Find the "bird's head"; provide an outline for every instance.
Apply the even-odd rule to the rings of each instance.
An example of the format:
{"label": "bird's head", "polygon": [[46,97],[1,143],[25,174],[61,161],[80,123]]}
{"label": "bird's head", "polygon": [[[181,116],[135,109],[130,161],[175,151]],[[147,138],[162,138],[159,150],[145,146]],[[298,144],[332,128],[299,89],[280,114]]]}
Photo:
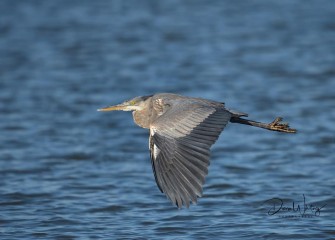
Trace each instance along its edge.
{"label": "bird's head", "polygon": [[152,97],[152,95],[148,96],[142,96],[136,97],[130,100],[129,100],[117,105],[108,106],[100,109],[97,110],[99,111],[114,111],[118,110],[121,111],[136,111],[144,109],[146,106],[146,102],[148,99]]}

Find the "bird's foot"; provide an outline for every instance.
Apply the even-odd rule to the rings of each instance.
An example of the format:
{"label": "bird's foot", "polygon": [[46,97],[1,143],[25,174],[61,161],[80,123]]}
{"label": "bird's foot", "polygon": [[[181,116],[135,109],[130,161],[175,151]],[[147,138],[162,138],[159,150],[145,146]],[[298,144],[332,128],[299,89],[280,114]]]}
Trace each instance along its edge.
{"label": "bird's foot", "polygon": [[288,123],[281,123],[282,119],[281,117],[278,117],[268,125],[270,130],[282,132],[291,133],[296,133],[297,131],[296,129],[290,128]]}

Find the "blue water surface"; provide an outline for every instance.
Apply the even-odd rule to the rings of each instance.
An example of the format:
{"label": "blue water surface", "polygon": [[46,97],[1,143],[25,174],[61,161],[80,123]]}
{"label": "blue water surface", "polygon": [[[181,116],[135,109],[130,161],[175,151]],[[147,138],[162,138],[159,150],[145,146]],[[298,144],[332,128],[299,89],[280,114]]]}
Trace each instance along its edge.
{"label": "blue water surface", "polygon": [[[335,2],[330,0],[238,1],[143,1],[88,1],[13,1],[1,0],[0,5],[0,239],[260,239],[330,239],[335,237],[335,89]],[[148,131],[134,125],[131,114],[122,112],[102,113],[95,109],[141,95],[153,94],[158,92],[171,92],[225,102],[227,107],[249,113],[250,118],[258,121],[269,122],[280,115],[299,131],[297,135],[283,134],[236,124],[229,124],[212,150],[212,159],[202,198],[188,209],[176,209],[157,188],[152,171],[148,149]],[[282,202],[282,209],[275,213]]]}

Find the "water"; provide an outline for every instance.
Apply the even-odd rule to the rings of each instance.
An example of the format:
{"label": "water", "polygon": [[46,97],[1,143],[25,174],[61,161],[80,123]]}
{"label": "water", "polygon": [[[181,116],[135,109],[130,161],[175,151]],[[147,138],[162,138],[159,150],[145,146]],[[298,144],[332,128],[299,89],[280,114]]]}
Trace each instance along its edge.
{"label": "water", "polygon": [[[106,1],[0,1],[0,239],[220,239],[224,238],[327,239],[333,238],[335,233],[334,127],[335,117],[335,5],[333,1]],[[249,113],[252,120],[270,121],[277,116],[282,116],[300,131],[295,135],[281,134],[234,124],[228,126],[212,149],[212,159],[202,198],[197,205],[178,211],[159,191],[155,184],[148,153],[148,132],[134,125],[129,113],[107,113],[95,112],[98,108],[140,95],[148,95],[156,92],[171,92],[223,101],[230,107]],[[307,203],[323,209],[319,211],[308,209],[305,213],[313,217],[301,217],[301,213],[288,210],[294,203],[304,209],[303,194]],[[269,215],[268,211],[280,200],[272,198],[281,198],[285,207],[277,214]]]}

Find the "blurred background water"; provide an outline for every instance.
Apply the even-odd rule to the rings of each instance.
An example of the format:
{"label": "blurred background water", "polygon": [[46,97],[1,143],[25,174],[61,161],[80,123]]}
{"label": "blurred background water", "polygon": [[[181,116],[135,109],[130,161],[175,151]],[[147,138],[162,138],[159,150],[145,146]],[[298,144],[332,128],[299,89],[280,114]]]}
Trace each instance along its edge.
{"label": "blurred background water", "polygon": [[[0,239],[178,239],[267,238],[332,239],[335,234],[334,153],[335,137],[335,2],[330,0],[310,1],[199,1],[124,1],[120,0],[108,1],[13,1],[1,0],[0,5]],[[180,210],[174,207],[156,187],[148,153],[148,132],[134,125],[130,113],[98,113],[95,109],[137,96],[152,94],[157,92],[171,92],[225,102],[228,107],[249,113],[250,118],[261,121],[270,121],[277,116],[282,116],[300,131],[295,135],[281,134],[234,124],[228,126],[212,150],[212,159],[202,198],[196,206]],[[297,212],[282,211],[272,216],[267,213],[272,205],[263,202],[274,197],[283,199],[285,206],[292,207],[292,201],[303,207],[303,193],[308,204],[323,207],[319,216],[303,217]]]}

